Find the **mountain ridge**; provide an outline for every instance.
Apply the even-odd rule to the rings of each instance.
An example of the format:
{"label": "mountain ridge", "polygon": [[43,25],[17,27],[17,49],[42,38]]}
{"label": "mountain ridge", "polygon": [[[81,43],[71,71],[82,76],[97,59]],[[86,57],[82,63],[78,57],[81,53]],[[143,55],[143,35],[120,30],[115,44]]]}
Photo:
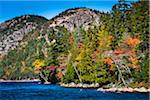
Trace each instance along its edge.
{"label": "mountain ridge", "polygon": [[[41,16],[37,15],[23,15],[19,17],[16,17],[12,19],[6,21],[0,24],[0,54],[7,54],[9,50],[13,50],[14,49],[19,45],[19,41],[23,41],[22,40],[26,34],[27,35],[30,32],[34,30],[36,30],[36,32],[45,33],[44,31],[54,28],[58,26],[66,28],[67,30],[71,32],[77,29],[82,28],[86,30],[95,26],[100,26],[98,25],[102,24],[100,20],[101,20],[100,17],[102,13],[101,13],[98,11],[87,8],[82,7],[80,8],[74,8],[68,9],[49,20]],[[15,27],[20,27],[18,28]],[[41,31],[38,31],[39,30]]]}
{"label": "mountain ridge", "polygon": [[34,30],[44,23],[45,21],[49,21],[45,18],[40,16],[30,15],[24,15],[22,16],[13,18],[13,19],[5,21],[5,22],[0,24],[0,53],[8,54],[7,53],[8,51],[12,49],[15,49],[19,44],[19,43],[24,37],[25,36],[30,32]]}
{"label": "mountain ridge", "polygon": [[[68,9],[59,14],[51,19],[50,19],[48,23],[51,24],[47,27],[49,28],[58,26],[62,26],[66,28],[70,31],[72,31],[76,28],[81,28],[81,27],[85,29],[88,29],[89,24],[96,26],[97,26],[101,23],[98,22],[100,22],[100,18],[99,18],[101,13],[99,11],[93,10],[89,8],[82,7],[80,8],[74,8]],[[91,22],[92,21],[94,22]]]}

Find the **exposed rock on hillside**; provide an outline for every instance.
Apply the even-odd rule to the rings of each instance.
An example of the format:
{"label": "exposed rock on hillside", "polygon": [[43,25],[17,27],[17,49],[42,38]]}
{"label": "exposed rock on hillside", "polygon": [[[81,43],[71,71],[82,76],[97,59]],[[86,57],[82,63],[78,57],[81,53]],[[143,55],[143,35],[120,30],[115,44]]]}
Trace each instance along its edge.
{"label": "exposed rock on hillside", "polygon": [[52,19],[47,23],[43,26],[43,30],[46,26],[47,29],[53,28],[57,26],[64,26],[67,30],[72,32],[73,31],[76,29],[82,28],[86,30],[87,29],[90,27],[91,28],[95,26],[99,26],[101,24],[100,17],[101,13],[97,11],[86,8],[76,8],[74,9],[69,9],[61,13],[57,16]]}
{"label": "exposed rock on hillside", "polygon": [[44,17],[32,15],[25,15],[23,16],[14,18],[14,19],[6,21],[6,22],[0,24],[0,54],[7,54],[8,51],[16,48],[22,40],[27,34],[35,29],[42,24],[48,20],[44,18]]}
{"label": "exposed rock on hillside", "polygon": [[55,17],[48,21],[48,20],[43,17],[40,16],[28,15],[23,16],[12,19],[0,24],[0,54],[7,54],[9,50],[15,49],[26,35],[36,29],[38,29],[37,32],[39,33],[43,33],[40,35],[45,36],[50,29],[59,30],[55,27],[63,27],[67,29],[68,31],[73,32],[71,31],[75,31],[79,32],[77,34],[80,39],[82,36],[79,31],[79,30],[83,28],[85,30],[90,29],[88,28],[93,28],[94,26],[98,26],[102,24],[101,17],[103,14],[97,11],[91,9],[85,8],[77,8],[73,9],[69,9],[61,13]]}

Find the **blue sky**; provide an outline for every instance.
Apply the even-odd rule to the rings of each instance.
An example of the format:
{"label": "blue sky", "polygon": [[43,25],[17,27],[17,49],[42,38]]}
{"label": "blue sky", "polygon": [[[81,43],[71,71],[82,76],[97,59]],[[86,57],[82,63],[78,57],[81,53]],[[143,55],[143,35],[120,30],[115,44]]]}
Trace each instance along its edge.
{"label": "blue sky", "polygon": [[12,0],[6,1],[0,0],[0,22],[4,22],[6,20],[13,18],[17,16],[28,14],[32,14],[39,15],[43,16],[49,19],[55,16],[61,12],[64,11],[69,8],[80,7],[85,7],[94,9],[107,12],[108,11],[110,11],[112,6],[116,3],[117,3],[117,0],[48,0],[50,1],[46,0],[41,1],[39,0],[31,0],[33,1],[27,0]]}

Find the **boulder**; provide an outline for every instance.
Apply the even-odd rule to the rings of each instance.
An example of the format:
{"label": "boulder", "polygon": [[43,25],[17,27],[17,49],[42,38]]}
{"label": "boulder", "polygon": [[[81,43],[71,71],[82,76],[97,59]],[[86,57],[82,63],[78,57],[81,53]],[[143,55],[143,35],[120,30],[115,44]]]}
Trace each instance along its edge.
{"label": "boulder", "polygon": [[140,92],[148,92],[146,88],[142,87],[140,88]]}
{"label": "boulder", "polygon": [[103,92],[106,91],[102,88],[98,88],[97,91],[101,91]]}

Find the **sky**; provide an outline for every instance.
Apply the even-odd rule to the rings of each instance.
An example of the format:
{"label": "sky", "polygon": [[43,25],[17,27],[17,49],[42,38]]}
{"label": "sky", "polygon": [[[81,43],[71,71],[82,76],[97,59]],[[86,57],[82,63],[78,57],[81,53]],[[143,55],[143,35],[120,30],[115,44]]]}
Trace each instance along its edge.
{"label": "sky", "polygon": [[107,12],[111,11],[112,6],[117,3],[118,0],[0,0],[0,23],[15,17],[27,14],[31,14],[43,16],[49,19],[55,16],[61,12],[66,10],[70,8],[79,7],[85,7],[95,9],[101,11]]}

